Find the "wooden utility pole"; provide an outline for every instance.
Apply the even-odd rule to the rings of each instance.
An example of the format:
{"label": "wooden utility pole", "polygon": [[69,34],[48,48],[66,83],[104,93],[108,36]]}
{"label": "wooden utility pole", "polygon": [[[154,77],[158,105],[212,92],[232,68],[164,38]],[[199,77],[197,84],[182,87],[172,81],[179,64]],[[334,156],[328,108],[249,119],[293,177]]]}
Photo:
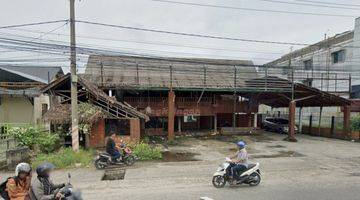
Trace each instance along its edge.
{"label": "wooden utility pole", "polygon": [[74,151],[79,151],[79,139],[78,118],[78,112],[77,91],[77,85],[76,64],[76,52],[75,31],[75,0],[70,0],[70,34],[71,66],[70,64],[71,70],[71,105],[72,127],[72,147]]}

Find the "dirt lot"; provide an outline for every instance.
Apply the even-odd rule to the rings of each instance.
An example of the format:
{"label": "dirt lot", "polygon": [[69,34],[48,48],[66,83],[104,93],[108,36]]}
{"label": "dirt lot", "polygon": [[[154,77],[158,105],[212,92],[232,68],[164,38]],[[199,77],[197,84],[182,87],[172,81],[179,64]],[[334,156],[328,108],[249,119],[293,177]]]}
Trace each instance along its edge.
{"label": "dirt lot", "polygon": [[[92,168],[88,169],[77,169],[56,171],[54,175],[54,181],[57,182],[66,180],[66,172],[72,172],[73,184],[82,190],[84,196],[86,200],[97,199],[200,199],[200,197],[208,197],[212,199],[240,199],[267,199],[358,199],[358,191],[360,183],[360,144],[352,142],[322,138],[298,135],[299,142],[293,143],[282,141],[283,135],[267,133],[256,136],[248,136],[226,137],[218,136],[181,139],[176,146],[169,146],[163,161],[153,162],[140,162],[125,170],[124,180],[108,181],[100,181],[104,171],[99,171]],[[249,152],[251,156],[251,162],[260,162],[263,181],[259,186],[252,188],[247,186],[235,187],[228,187],[221,189],[215,189],[211,184],[212,174],[219,164],[223,162],[224,158],[235,152],[235,146],[233,142],[241,138],[247,141]],[[3,174],[2,178],[8,176]]]}

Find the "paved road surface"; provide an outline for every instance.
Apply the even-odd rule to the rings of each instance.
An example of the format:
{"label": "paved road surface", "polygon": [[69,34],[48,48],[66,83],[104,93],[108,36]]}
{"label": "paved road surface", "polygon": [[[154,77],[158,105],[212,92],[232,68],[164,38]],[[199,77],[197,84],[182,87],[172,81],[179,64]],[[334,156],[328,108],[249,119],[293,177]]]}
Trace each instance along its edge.
{"label": "paved road surface", "polygon": [[[86,200],[129,199],[133,200],[152,199],[172,199],[176,200],[193,199],[200,199],[200,197],[206,197],[216,200],[230,199],[265,200],[288,200],[305,199],[328,200],[334,199],[351,200],[360,200],[360,144],[351,142],[305,136],[301,136],[298,143],[290,143],[282,141],[282,136],[273,134],[270,138],[249,144],[249,150],[256,159],[252,159],[252,161],[260,162],[263,178],[262,183],[256,187],[241,186],[237,187],[227,187],[220,189],[214,188],[211,184],[212,173],[222,161],[225,156],[230,153],[231,143],[209,140],[189,140],[183,146],[173,147],[173,150],[186,150],[201,154],[196,157],[202,161],[180,162],[163,162],[159,163],[153,162],[138,163],[132,168],[126,170],[125,180],[116,181],[100,181],[103,172],[92,169],[78,169],[70,170],[73,176],[73,184],[81,188]],[[55,171],[55,181],[64,181],[66,177],[65,171]]]}

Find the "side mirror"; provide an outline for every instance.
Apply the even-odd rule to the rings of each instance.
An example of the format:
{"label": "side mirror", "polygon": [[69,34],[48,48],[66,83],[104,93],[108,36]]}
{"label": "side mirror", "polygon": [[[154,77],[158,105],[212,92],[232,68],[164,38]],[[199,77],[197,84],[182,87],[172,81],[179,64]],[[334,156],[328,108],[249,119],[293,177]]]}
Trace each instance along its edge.
{"label": "side mirror", "polygon": [[70,185],[71,176],[70,172],[69,174],[68,172],[68,182]]}

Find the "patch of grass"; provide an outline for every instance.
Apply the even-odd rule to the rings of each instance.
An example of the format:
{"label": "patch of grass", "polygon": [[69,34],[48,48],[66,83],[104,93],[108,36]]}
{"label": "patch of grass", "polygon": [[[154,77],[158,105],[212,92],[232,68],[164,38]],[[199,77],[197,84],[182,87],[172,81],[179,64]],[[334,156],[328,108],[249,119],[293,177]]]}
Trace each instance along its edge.
{"label": "patch of grass", "polygon": [[133,150],[134,155],[136,155],[139,159],[140,160],[157,160],[162,158],[161,148],[152,146],[146,143],[142,142],[141,142],[137,144],[134,144],[132,148]]}
{"label": "patch of grass", "polygon": [[70,148],[64,148],[56,152],[47,154],[42,153],[37,155],[32,161],[32,165],[34,168],[41,164],[41,163],[48,162],[53,163],[56,167],[57,168],[69,168],[77,166],[75,165],[80,165],[83,167],[89,166],[93,159],[94,151],[92,150],[80,150],[79,152],[75,152]]}

